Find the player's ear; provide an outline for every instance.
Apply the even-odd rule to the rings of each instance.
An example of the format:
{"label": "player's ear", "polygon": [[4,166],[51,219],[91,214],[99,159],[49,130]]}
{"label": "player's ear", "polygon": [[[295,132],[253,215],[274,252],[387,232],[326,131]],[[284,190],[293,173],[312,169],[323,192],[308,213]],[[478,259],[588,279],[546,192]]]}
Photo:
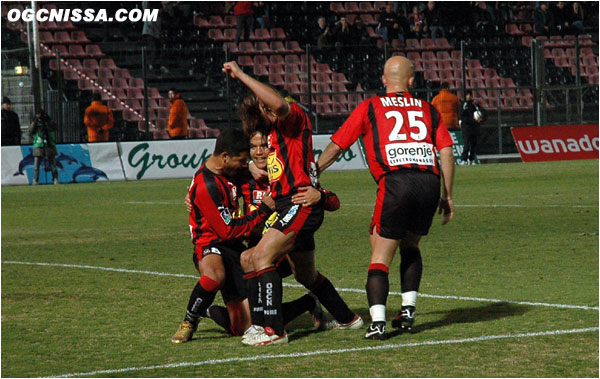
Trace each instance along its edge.
{"label": "player's ear", "polygon": [[386,75],[382,75],[381,80],[385,88],[386,85],[387,87],[387,82],[385,76]]}
{"label": "player's ear", "polygon": [[414,75],[412,76],[408,79],[408,87],[411,88],[413,87],[414,82],[415,78]]}

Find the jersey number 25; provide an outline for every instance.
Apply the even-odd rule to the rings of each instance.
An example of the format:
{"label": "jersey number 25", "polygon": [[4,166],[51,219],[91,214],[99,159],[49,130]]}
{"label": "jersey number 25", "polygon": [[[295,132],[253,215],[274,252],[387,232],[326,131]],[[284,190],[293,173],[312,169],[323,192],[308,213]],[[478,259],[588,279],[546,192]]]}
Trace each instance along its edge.
{"label": "jersey number 25", "polygon": [[[411,139],[415,141],[423,141],[427,136],[427,125],[422,121],[423,113],[422,111],[407,111],[408,127]],[[403,132],[403,127],[405,126],[403,114],[398,111],[390,111],[385,113],[386,118],[389,119],[394,118],[395,122],[394,126],[389,136],[389,141],[407,141],[407,136],[406,132]],[[412,130],[416,128],[416,132]]]}

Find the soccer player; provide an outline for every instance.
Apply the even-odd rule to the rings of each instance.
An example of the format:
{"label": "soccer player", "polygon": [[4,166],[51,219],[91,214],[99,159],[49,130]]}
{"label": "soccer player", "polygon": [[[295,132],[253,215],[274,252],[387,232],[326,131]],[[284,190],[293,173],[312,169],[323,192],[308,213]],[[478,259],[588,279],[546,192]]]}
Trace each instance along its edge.
{"label": "soccer player", "polygon": [[[217,292],[225,283],[226,272],[224,261],[239,261],[239,253],[245,249],[238,240],[260,223],[265,221],[274,207],[274,201],[268,196],[264,196],[261,205],[256,211],[241,218],[233,218],[233,214],[238,210],[236,187],[231,181],[242,171],[248,169],[248,142],[244,132],[238,129],[230,129],[222,132],[216,141],[213,153],[195,174],[189,193],[192,209],[189,218],[191,236],[194,244],[194,262],[200,274],[200,279],[192,291],[184,320],[171,340],[174,343],[186,342],[190,340],[197,327],[199,321],[213,301]],[[234,282],[227,291],[222,291],[226,302],[230,290],[232,297],[236,298],[235,292],[245,285]],[[232,278],[242,277],[239,271],[236,275],[229,273]]]}
{"label": "soccer player", "polygon": [[340,329],[358,328],[362,327],[362,319],[348,308],[329,280],[316,270],[314,258],[314,234],[323,221],[323,205],[319,203],[309,208],[292,203],[291,198],[300,188],[312,185],[311,170],[314,174],[314,158],[312,146],[312,126],[307,116],[297,104],[289,104],[276,90],[244,73],[235,62],[226,62],[223,66],[223,72],[240,81],[253,92],[243,99],[239,106],[240,116],[246,133],[251,136],[255,130],[260,130],[267,136],[270,150],[268,157],[268,173],[271,195],[275,201],[278,219],[261,239],[253,252],[252,257],[258,284],[259,297],[263,300],[264,330],[251,338],[243,339],[243,343],[254,346],[272,344],[287,343],[288,337],[284,327],[282,312],[282,287],[281,278],[274,265],[287,252],[295,267],[297,280],[316,295],[319,300],[337,321]]}
{"label": "soccer player", "polygon": [[[385,310],[389,287],[388,272],[396,250],[400,246],[401,263],[400,267],[402,298],[402,309],[391,325],[408,331],[412,328],[418,291],[422,273],[422,259],[418,244],[422,236],[427,235],[437,207],[444,214],[442,224],[449,222],[454,214],[452,195],[454,168],[451,138],[436,109],[425,101],[414,97],[408,92],[414,81],[414,67],[408,59],[397,56],[387,60],[381,80],[386,88],[386,94],[368,99],[359,104],[340,128],[331,138],[331,142],[318,160],[318,171],[322,172],[329,166],[362,135],[366,150],[369,168],[378,186],[377,198],[370,228],[372,253],[366,284],[367,297],[372,321],[364,338],[382,340],[387,338]],[[441,159],[441,170],[436,157],[438,151]],[[440,197],[441,173],[443,181]]]}
{"label": "soccer player", "polygon": [[[242,281],[241,273],[243,269],[247,289],[255,280],[251,256],[253,249],[248,249],[237,259],[224,260],[224,265],[227,276],[221,290],[226,307],[212,304],[203,316],[211,319],[221,326],[231,335],[247,337],[257,330],[250,325],[262,325],[262,308],[249,309],[246,291],[240,288]],[[311,292],[293,301],[282,304],[284,321],[285,325],[306,311],[310,312],[318,329],[322,330],[326,328],[327,319],[316,297]],[[268,179],[256,179],[250,177],[243,179],[241,184],[236,183],[244,201],[243,214],[249,214],[257,210],[262,203],[262,198],[268,194],[269,190]],[[250,157],[258,170],[267,170],[267,164],[268,148],[266,136],[257,131],[250,139]],[[274,212],[265,223],[258,223],[247,236],[248,247],[253,248],[258,242],[262,235],[277,218],[278,213]],[[324,190],[323,196],[317,189],[309,187],[303,195],[311,202],[318,202],[322,197],[326,197],[325,202],[334,196],[333,203],[338,199],[336,195]],[[287,277],[293,273],[293,268],[287,256],[279,260],[276,266],[281,277]],[[192,209],[189,193],[184,202],[189,213]]]}

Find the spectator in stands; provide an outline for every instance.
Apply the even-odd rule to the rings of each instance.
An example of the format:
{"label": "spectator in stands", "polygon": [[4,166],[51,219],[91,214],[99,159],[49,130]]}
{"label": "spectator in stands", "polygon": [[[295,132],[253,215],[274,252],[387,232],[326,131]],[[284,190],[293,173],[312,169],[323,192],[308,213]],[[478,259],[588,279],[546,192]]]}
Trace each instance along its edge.
{"label": "spectator in stands", "polygon": [[487,118],[487,113],[484,108],[480,107],[474,102],[472,91],[468,90],[465,94],[465,100],[462,106],[460,123],[464,141],[464,147],[461,159],[466,164],[474,164],[476,156],[476,149],[481,127],[480,126]]}
{"label": "spectator in stands", "polygon": [[39,184],[39,171],[42,159],[48,158],[48,164],[51,170],[54,184],[58,184],[58,175],[55,157],[57,154],[56,141],[55,136],[56,126],[51,120],[44,110],[40,110],[36,114],[35,118],[32,122],[29,128],[29,133],[33,140],[34,172],[33,186]]}
{"label": "spectator in stands", "polygon": [[266,29],[268,25],[269,17],[269,13],[267,5],[264,1],[254,2],[254,13],[256,16],[256,20],[259,25],[261,29]]}
{"label": "spectator in stands", "polygon": [[254,21],[254,12],[252,2],[248,1],[238,1],[233,8],[233,12],[236,19],[236,33],[235,42],[236,44],[241,40],[249,40],[251,31],[253,27]]}
{"label": "spectator in stands", "polygon": [[570,20],[571,20],[571,24],[574,29],[577,33],[577,34],[581,34],[585,32],[584,21],[584,16],[583,9],[577,1],[572,4],[572,10]]}
{"label": "spectator in stands", "polygon": [[[387,42],[390,35],[394,29],[398,30],[399,24],[397,18],[397,14],[392,11],[392,4],[387,3],[385,10],[380,16],[379,23],[377,29],[378,34],[382,35],[382,40]],[[394,33],[391,38],[392,39],[396,38]]]}
{"label": "spectator in stands", "polygon": [[2,101],[1,122],[1,146],[17,145],[21,145],[21,137],[20,122],[17,113],[12,110],[12,104],[10,99],[5,96]]}
{"label": "spectator in stands", "polygon": [[148,69],[152,71],[156,69],[158,74],[161,72],[168,73],[168,69],[162,64],[159,72],[158,67],[161,55],[161,42],[160,44],[161,32],[162,8],[161,2],[153,1],[145,1],[141,3],[144,10],[149,9],[159,9],[159,13],[157,19],[154,21],[144,21],[142,31],[142,38],[145,44],[146,49],[148,53]]}
{"label": "spectator in stands", "polygon": [[328,24],[325,17],[320,16],[317,20],[317,24],[313,26],[311,33],[313,43],[315,44],[319,50],[323,50],[325,48],[330,45],[330,39],[333,33],[332,33]]}
{"label": "spectator in stands", "polygon": [[173,139],[183,139],[187,137],[188,129],[188,115],[189,113],[186,105],[180,94],[175,88],[171,88],[168,93],[171,102],[170,113],[168,123],[168,132],[172,140]]}
{"label": "spectator in stands", "polygon": [[352,38],[354,42],[361,46],[366,46],[370,45],[370,36],[361,19],[357,17],[354,22],[353,29],[353,36]]}
{"label": "spectator in stands", "polygon": [[87,128],[88,142],[107,142],[109,139],[109,130],[114,126],[114,118],[112,110],[101,102],[101,94],[97,93],[93,95],[93,96],[91,105],[85,110],[84,123]]}
{"label": "spectator in stands", "polygon": [[433,98],[432,103],[441,115],[442,120],[449,130],[459,128],[459,115],[461,103],[457,96],[450,92],[448,82],[443,82],[441,85],[441,89],[438,95]]}
{"label": "spectator in stands", "polygon": [[554,17],[555,23],[556,28],[561,35],[568,34],[570,29],[570,17],[571,19],[570,11],[565,6],[565,2],[559,1],[554,4],[552,11]]}
{"label": "spectator in stands", "polygon": [[411,15],[408,17],[411,36],[415,38],[420,38],[424,35],[426,27],[426,21],[424,15],[420,11],[418,6],[414,6]]}
{"label": "spectator in stands", "polygon": [[554,28],[554,18],[552,12],[548,8],[548,2],[541,2],[539,6],[535,9],[534,14],[534,30],[536,34],[541,35],[552,35]]}
{"label": "spectator in stands", "polygon": [[425,17],[428,30],[430,31],[432,40],[435,41],[437,37],[438,33],[440,33],[442,38],[446,37],[445,36],[445,31],[442,25],[442,18],[440,9],[436,6],[435,1],[428,1],[427,6],[423,13]]}
{"label": "spectator in stands", "polygon": [[353,37],[354,33],[353,28],[348,22],[346,17],[342,16],[338,22],[336,23],[335,28],[333,34],[335,41],[335,45],[338,50],[342,47],[346,47],[354,44]]}
{"label": "spectator in stands", "polygon": [[493,23],[494,19],[491,11],[491,7],[488,7],[485,2],[474,2],[473,5],[471,15],[470,17],[475,26],[476,31],[481,34],[491,34],[494,32]]}

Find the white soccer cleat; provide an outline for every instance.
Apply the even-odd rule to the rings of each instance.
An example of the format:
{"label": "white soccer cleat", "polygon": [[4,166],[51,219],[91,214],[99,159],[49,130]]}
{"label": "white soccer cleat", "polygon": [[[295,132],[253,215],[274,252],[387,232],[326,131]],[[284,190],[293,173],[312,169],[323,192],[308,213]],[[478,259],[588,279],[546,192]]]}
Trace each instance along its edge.
{"label": "white soccer cleat", "polygon": [[337,320],[332,320],[327,322],[327,330],[331,329],[334,330],[355,330],[359,329],[363,327],[364,323],[361,317],[357,315],[356,314],[354,318],[351,322],[344,324],[339,323]]}
{"label": "white soccer cleat", "polygon": [[244,342],[244,340],[248,339],[256,335],[264,333],[264,329],[262,326],[256,325],[251,325],[244,333],[242,337],[242,342]]}
{"label": "white soccer cleat", "polygon": [[247,338],[242,340],[242,343],[249,346],[255,346],[272,345],[288,343],[288,336],[286,332],[281,336],[277,335],[273,329],[269,327],[265,327],[263,332],[258,334],[254,334]]}

